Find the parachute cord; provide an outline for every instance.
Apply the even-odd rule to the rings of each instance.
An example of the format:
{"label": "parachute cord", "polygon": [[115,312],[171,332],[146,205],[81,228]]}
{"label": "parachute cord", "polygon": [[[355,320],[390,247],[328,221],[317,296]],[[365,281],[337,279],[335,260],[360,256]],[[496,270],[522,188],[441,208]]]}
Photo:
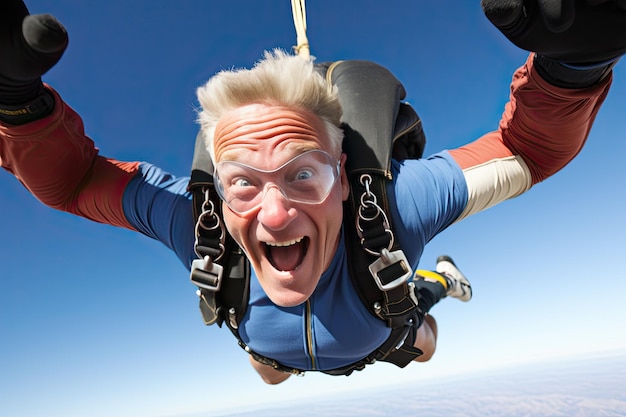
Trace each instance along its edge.
{"label": "parachute cord", "polygon": [[292,7],[292,11],[297,38],[297,45],[294,47],[296,54],[306,59],[310,59],[310,50],[308,40],[306,34],[306,15],[305,0],[291,0]]}

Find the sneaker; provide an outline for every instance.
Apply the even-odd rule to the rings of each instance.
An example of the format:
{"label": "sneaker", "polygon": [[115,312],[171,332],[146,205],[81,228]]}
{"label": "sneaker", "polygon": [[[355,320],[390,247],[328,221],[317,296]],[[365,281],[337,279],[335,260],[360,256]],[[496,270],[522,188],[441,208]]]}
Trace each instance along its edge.
{"label": "sneaker", "polygon": [[446,295],[453,297],[465,302],[469,301],[472,297],[472,291],[470,282],[467,279],[456,266],[453,260],[448,256],[443,255],[437,258],[436,271],[445,277],[448,284]]}

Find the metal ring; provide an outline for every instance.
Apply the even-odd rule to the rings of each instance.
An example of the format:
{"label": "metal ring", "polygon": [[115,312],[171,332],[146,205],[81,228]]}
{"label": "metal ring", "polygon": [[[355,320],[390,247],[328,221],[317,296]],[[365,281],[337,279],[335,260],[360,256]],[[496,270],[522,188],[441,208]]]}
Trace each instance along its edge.
{"label": "metal ring", "polygon": [[[213,203],[210,199],[210,192],[209,188],[205,188],[204,191],[205,199],[203,203],[203,207],[204,211],[199,216],[195,226],[195,236],[194,251],[201,259],[202,256],[197,249],[199,245],[199,239],[202,231],[214,231],[219,229],[220,230],[218,247],[213,249],[217,249],[219,253],[212,262],[214,262],[220,259],[225,252],[225,245],[224,247],[226,233],[225,228],[219,216],[215,212],[215,207]],[[210,222],[206,221],[210,218]]]}
{"label": "metal ring", "polygon": [[202,208],[204,212],[213,212],[215,211],[215,207],[213,202],[207,197],[203,203]]}
{"label": "metal ring", "polygon": [[[214,213],[216,212],[203,211],[198,218],[197,227],[201,227],[203,229],[208,231],[215,230],[221,227],[221,221],[219,217]],[[212,222],[207,221],[210,218]]]}
{"label": "metal ring", "polygon": [[[365,221],[372,221],[378,218],[382,212],[384,216],[384,213],[380,207],[375,201],[361,200],[361,204],[358,209],[358,219],[361,219]],[[364,211],[368,206],[376,208],[376,213],[372,216],[367,216],[363,214]]]}
{"label": "metal ring", "polygon": [[372,177],[368,174],[362,174],[359,178],[359,182],[364,186],[366,190],[366,194],[369,196],[373,196],[369,187],[369,185],[373,182]]}

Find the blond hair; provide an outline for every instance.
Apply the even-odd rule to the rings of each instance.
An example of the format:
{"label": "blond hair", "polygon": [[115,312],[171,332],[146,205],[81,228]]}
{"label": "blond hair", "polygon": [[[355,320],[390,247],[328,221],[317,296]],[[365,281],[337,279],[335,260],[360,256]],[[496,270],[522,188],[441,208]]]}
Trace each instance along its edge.
{"label": "blond hair", "polygon": [[197,115],[207,150],[214,162],[215,158],[213,142],[216,125],[224,113],[248,104],[261,103],[299,108],[316,114],[323,122],[330,140],[331,152],[335,155],[340,155],[343,132],[340,127],[342,112],[335,88],[328,83],[314,68],[312,60],[289,54],[279,49],[266,51],[263,58],[250,69],[225,70],[216,74],[204,85],[196,90],[201,109]]}

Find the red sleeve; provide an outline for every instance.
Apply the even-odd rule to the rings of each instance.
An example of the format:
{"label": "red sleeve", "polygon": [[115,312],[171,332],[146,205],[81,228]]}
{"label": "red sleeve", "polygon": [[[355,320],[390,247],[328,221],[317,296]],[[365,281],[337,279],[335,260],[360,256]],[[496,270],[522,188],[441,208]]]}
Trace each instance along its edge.
{"label": "red sleeve", "polygon": [[92,140],[85,135],[82,119],[68,105],[64,103],[57,93],[51,90],[55,96],[55,108],[52,114],[43,119],[25,125],[15,126],[0,123],[0,166],[11,173],[41,202],[53,208],[75,214],[97,222],[133,229],[125,218],[122,207],[122,198],[125,187],[137,171],[139,162],[121,162],[99,156]]}
{"label": "red sleeve", "polygon": [[530,54],[526,64],[515,72],[511,86],[510,100],[506,106],[498,129],[467,145],[449,152],[462,169],[478,166],[492,160],[519,154],[528,166],[532,177],[532,184],[538,183],[561,169],[575,157],[583,147],[597,113],[608,92],[611,82],[610,76],[592,89],[564,89],[553,86],[542,79],[533,67],[534,54]]}

